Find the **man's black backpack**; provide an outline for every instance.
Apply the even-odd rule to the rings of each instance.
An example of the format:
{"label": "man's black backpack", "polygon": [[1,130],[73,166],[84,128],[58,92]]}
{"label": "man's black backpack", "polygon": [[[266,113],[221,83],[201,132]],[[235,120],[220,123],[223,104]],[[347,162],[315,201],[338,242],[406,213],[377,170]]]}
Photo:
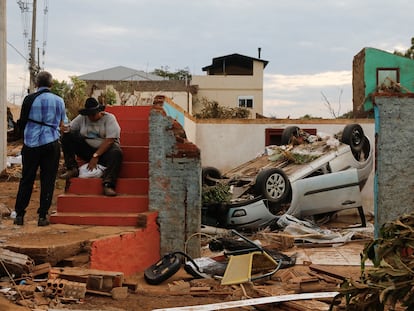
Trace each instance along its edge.
{"label": "man's black backpack", "polygon": [[48,126],[52,126],[43,122],[30,119],[29,118],[29,114],[33,103],[36,97],[43,93],[47,92],[51,92],[50,91],[49,89],[43,89],[43,90],[30,94],[25,97],[21,108],[20,117],[16,122],[16,125],[14,130],[15,138],[15,139],[19,139],[23,138],[24,134],[24,130],[28,121]]}

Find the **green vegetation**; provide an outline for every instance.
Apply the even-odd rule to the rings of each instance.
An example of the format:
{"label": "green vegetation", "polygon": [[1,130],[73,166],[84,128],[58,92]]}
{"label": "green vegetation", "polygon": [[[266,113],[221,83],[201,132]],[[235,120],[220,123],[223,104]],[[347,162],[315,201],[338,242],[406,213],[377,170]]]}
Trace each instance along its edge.
{"label": "green vegetation", "polygon": [[219,119],[245,119],[249,117],[250,113],[249,109],[240,107],[232,108],[224,106],[219,105],[218,101],[211,101],[204,97],[203,97],[200,102],[202,106],[201,112],[193,115],[197,118],[204,119],[210,119],[214,118]]}
{"label": "green vegetation", "polygon": [[104,103],[103,104],[112,106],[112,105],[116,104],[116,93],[113,89],[109,88],[102,94],[104,99]]}
{"label": "green vegetation", "polygon": [[[395,221],[384,224],[381,228],[380,233],[381,238],[377,239],[365,246],[362,256],[361,265],[361,277],[358,281],[348,280],[342,284],[339,297],[345,298],[347,310],[364,311],[374,311],[395,310],[396,305],[404,307],[397,310],[414,310],[414,238],[414,214],[412,214],[402,216]],[[366,269],[365,262],[371,260],[374,266]]]}
{"label": "green vegetation", "polygon": [[188,68],[180,69],[179,69],[174,72],[170,72],[168,66],[163,67],[163,65],[160,69],[156,68],[152,73],[153,74],[163,77],[169,80],[186,80],[190,81],[192,77],[190,73]]}
{"label": "green vegetation", "polygon": [[214,186],[207,186],[205,184],[202,188],[202,204],[203,206],[207,206],[217,204],[226,203],[230,202],[231,196],[232,196],[230,192],[230,186],[226,184],[218,183]]}

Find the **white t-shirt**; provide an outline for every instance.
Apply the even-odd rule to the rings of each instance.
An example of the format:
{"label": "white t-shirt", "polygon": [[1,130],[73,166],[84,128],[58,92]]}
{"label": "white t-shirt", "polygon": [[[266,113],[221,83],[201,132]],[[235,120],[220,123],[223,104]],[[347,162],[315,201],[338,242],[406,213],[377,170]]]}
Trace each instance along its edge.
{"label": "white t-shirt", "polygon": [[93,148],[98,148],[101,144],[106,138],[115,138],[115,143],[120,144],[120,133],[121,129],[114,115],[107,112],[103,112],[103,116],[97,121],[93,122],[86,116],[80,114],[72,120],[70,126],[72,131],[79,131],[81,136],[85,137],[85,141]]}

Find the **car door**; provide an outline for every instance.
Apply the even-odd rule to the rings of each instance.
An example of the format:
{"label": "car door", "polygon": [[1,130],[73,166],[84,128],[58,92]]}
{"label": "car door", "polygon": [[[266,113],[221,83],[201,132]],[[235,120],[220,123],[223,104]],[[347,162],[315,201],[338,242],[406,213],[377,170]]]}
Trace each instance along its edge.
{"label": "car door", "polygon": [[301,217],[326,213],[352,208],[357,208],[362,206],[362,200],[359,186],[358,173],[356,169],[350,169],[341,171],[312,177],[301,179],[296,181],[291,184],[292,190],[292,201],[287,213],[296,217]]}

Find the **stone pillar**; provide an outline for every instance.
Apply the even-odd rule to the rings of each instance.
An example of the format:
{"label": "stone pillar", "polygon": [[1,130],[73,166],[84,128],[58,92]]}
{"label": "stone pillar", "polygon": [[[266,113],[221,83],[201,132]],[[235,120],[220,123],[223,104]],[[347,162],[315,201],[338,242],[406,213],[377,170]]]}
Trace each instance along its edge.
{"label": "stone pillar", "polygon": [[381,96],[375,97],[376,137],[376,155],[374,196],[375,226],[376,236],[378,236],[380,227],[386,222],[395,220],[400,216],[414,211],[414,141],[413,137],[414,129],[414,101],[413,94],[406,94],[399,96]]}
{"label": "stone pillar", "polygon": [[198,148],[184,138],[185,134],[179,124],[171,118],[166,116],[162,107],[154,107],[150,114],[149,123],[149,210],[159,212],[158,221],[160,229],[161,255],[175,251],[182,251],[194,258],[200,257],[200,237],[198,233],[201,227],[201,167],[200,152]]}

